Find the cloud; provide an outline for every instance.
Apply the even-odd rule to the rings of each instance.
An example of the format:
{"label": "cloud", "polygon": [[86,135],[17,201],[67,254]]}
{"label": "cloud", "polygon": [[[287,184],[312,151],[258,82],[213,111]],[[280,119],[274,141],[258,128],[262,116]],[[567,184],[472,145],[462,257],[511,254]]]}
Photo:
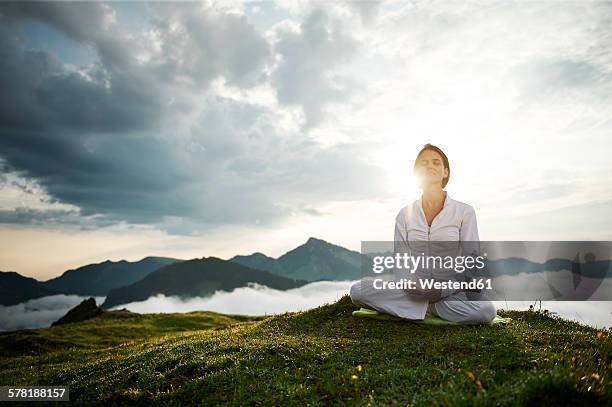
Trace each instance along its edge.
{"label": "cloud", "polygon": [[364,25],[368,26],[374,22],[378,16],[379,12],[382,2],[382,0],[363,0],[359,1],[348,1],[347,4],[349,7],[355,9],[359,14],[361,20]]}
{"label": "cloud", "polygon": [[[192,234],[224,224],[277,225],[296,212],[312,214],[320,202],[381,197],[385,192],[380,182],[381,170],[362,159],[371,146],[347,142],[329,148],[312,141],[300,128],[299,120],[275,100],[269,77],[274,47],[241,14],[197,3],[178,5],[151,4],[151,25],[141,32],[130,32],[120,24],[113,6],[48,3],[39,9],[26,3],[1,3],[0,41],[4,55],[0,63],[0,83],[7,91],[0,100],[0,148],[4,169],[25,181],[35,180],[47,196],[80,211],[22,207],[17,200],[12,208],[2,208],[0,222],[74,224],[80,215],[86,228],[122,222],[152,225],[173,234]],[[328,19],[321,11],[310,16],[301,35],[284,34],[277,48],[287,58],[280,68],[283,102],[305,103],[309,113],[319,112],[322,105],[339,96],[324,71],[353,46],[336,25],[328,35]],[[17,35],[17,26],[29,19],[41,20],[75,40],[93,45],[100,59],[89,66],[72,67],[45,50],[27,49]],[[290,77],[292,69],[303,69],[304,77]],[[291,85],[293,79],[307,80],[309,85]],[[298,48],[312,46],[310,58]]]}
{"label": "cloud", "polygon": [[606,241],[611,239],[611,233],[612,223],[608,214],[612,209],[612,200],[602,200],[561,207],[545,208],[538,208],[528,213],[515,213],[511,216],[496,216],[493,222],[482,222],[482,224],[490,224],[489,228],[493,227],[495,230],[484,232],[492,235],[494,232],[497,236],[501,236],[506,240],[558,241],[567,240],[569,235],[572,241],[584,241],[597,240]]}
{"label": "cloud", "polygon": [[0,12],[2,16],[7,17],[14,21],[19,21],[31,19],[39,19],[47,22],[59,28],[72,38],[78,41],[94,41],[103,35],[116,21],[115,11],[107,5],[102,3],[86,2],[69,5],[62,2],[41,2],[40,4],[15,1],[3,2]]}
{"label": "cloud", "polygon": [[324,107],[331,102],[346,101],[353,92],[358,84],[350,80],[350,78],[331,69],[347,63],[357,48],[357,42],[344,31],[339,21],[330,17],[320,8],[309,13],[296,29],[290,26],[280,26],[277,31],[278,41],[275,45],[275,50],[281,58],[273,74],[273,83],[276,89],[279,102],[285,105],[298,105],[303,108],[307,126],[318,124],[323,118]]}
{"label": "cloud", "polygon": [[173,81],[188,79],[192,84],[200,86],[207,85],[216,77],[223,76],[228,83],[244,87],[256,85],[266,79],[265,69],[271,58],[271,50],[268,42],[243,15],[231,13],[198,3],[174,4],[155,3],[151,5],[157,13],[152,20],[154,38],[160,45],[159,49],[147,62],[162,80]]}
{"label": "cloud", "polygon": [[580,55],[568,57],[556,55],[552,57],[535,57],[525,62],[517,64],[508,71],[505,79],[515,84],[521,101],[520,108],[517,112],[517,116],[539,106],[544,103],[553,103],[559,107],[566,106],[571,109],[578,105],[586,106],[591,105],[609,104],[612,98],[612,72],[609,65],[586,59]]}
{"label": "cloud", "polygon": [[[53,322],[65,315],[70,309],[89,297],[84,297],[73,295],[65,295],[61,294],[34,299],[26,302],[10,306],[0,306],[0,331],[4,331],[48,327]],[[97,304],[101,304],[105,297],[94,297]]]}
{"label": "cloud", "polygon": [[[200,310],[243,315],[267,315],[307,310],[328,303],[333,303],[349,292],[352,281],[342,282],[315,282],[295,289],[284,291],[275,290],[257,284],[236,289],[230,292],[217,292],[210,297],[183,299],[161,295],[154,296],[144,301],[117,306],[112,309],[127,308],[133,312],[144,313],[167,313],[196,311]],[[55,295],[32,300],[12,306],[0,306],[0,331],[48,327],[52,323],[64,315],[69,310],[87,298],[73,295]],[[571,301],[544,301],[541,309],[546,309],[564,318],[599,327],[612,327],[612,301],[581,302]],[[526,310],[534,302],[520,301],[495,301],[497,309],[507,309]],[[97,305],[103,303],[105,297],[95,297]],[[536,309],[541,305],[537,302]]]}
{"label": "cloud", "polygon": [[117,306],[112,309],[126,308],[133,312],[144,313],[173,312],[186,312],[198,310],[206,310],[229,314],[252,315],[279,314],[278,313],[301,311],[316,307],[326,303],[337,301],[340,297],[348,292],[352,282],[348,281],[338,282],[325,281],[312,283],[301,287],[284,291],[272,289],[258,284],[253,284],[247,287],[237,288],[230,292],[217,291],[210,297],[203,298],[197,297],[182,300],[177,297],[167,297],[163,295],[156,295],[144,301]]}
{"label": "cloud", "polygon": [[[134,58],[136,42],[124,32],[103,21],[111,20],[112,8],[95,3],[74,4],[46,2],[41,4],[8,2],[0,4],[0,43],[4,54],[0,66],[0,83],[6,92],[1,100],[0,122],[6,127],[22,130],[31,129],[47,132],[51,129],[61,129],[63,134],[70,132],[82,133],[91,131],[120,132],[154,125],[163,105],[163,84],[137,68]],[[94,45],[101,60],[92,65],[78,68],[68,67],[54,55],[42,50],[29,50],[20,45],[22,41],[17,34],[18,25],[30,19],[42,21],[63,32],[70,38]]]}
{"label": "cloud", "polygon": [[519,202],[538,201],[542,202],[553,199],[562,199],[570,197],[573,191],[575,191],[579,186],[578,182],[572,181],[568,183],[567,178],[571,179],[571,175],[561,175],[556,178],[553,174],[550,179],[536,186],[530,186],[523,184],[518,185],[514,187],[508,187],[506,190],[509,195],[497,201],[498,205],[504,204],[511,205],[515,205]]}
{"label": "cloud", "polygon": [[[79,216],[92,218],[104,225],[115,222],[150,225],[175,234],[192,234],[229,224],[275,226],[287,223],[289,215],[322,213],[321,208],[342,201],[378,201],[389,198],[388,183],[394,182],[399,196],[406,197],[405,169],[421,141],[435,141],[460,157],[479,153],[479,160],[458,160],[453,186],[477,204],[505,194],[504,187],[546,169],[567,169],[574,174],[603,174],[608,167],[606,131],[611,127],[607,111],[611,83],[610,34],[607,28],[612,9],[608,3],[568,3],[556,8],[542,2],[516,5],[499,2],[487,4],[368,2],[337,3],[324,9],[313,3],[283,2],[283,11],[268,3],[256,13],[223,2],[140,4],[137,12],[122,14],[131,4],[0,2],[0,85],[5,92],[0,98],[0,157],[5,161],[1,172],[37,182],[48,198],[79,208]],[[88,65],[71,65],[49,50],[31,47],[21,27],[29,21],[37,21],[94,50],[98,60]],[[1,218],[8,222],[26,222],[30,212],[33,221],[75,224],[75,211],[41,213],[13,198],[10,206],[3,197]],[[576,200],[575,184],[545,180],[514,195],[550,204],[553,197]],[[584,195],[609,195],[609,187],[596,186],[592,177],[584,182]],[[576,166],[576,153],[583,148],[589,164]],[[496,219],[508,215],[492,205]]]}

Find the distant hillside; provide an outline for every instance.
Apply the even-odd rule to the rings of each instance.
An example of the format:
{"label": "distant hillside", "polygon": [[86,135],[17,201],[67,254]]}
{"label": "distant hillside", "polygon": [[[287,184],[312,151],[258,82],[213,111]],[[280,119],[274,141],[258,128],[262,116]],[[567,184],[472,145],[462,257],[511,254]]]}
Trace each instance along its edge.
{"label": "distant hillside", "polygon": [[70,401],[79,405],[179,406],[183,405],[280,406],[330,406],[334,405],[367,406],[609,406],[612,393],[612,337],[610,333],[537,312],[500,311],[500,315],[514,319],[508,326],[442,326],[421,325],[405,321],[384,321],[352,317],[351,312],[356,309],[347,295],[336,302],[303,312],[290,312],[257,320],[201,312],[181,314],[145,314],[122,318],[101,316],[82,322],[41,329],[0,334],[0,385],[64,385],[70,387]]}
{"label": "distant hillside", "polygon": [[272,258],[260,253],[249,255],[234,256],[230,261],[251,267],[258,268],[285,277],[310,281],[326,280],[337,281],[358,280],[361,276],[361,254],[316,238],[310,237],[306,243],[286,253],[277,259]]}
{"label": "distant hillside", "polygon": [[18,304],[33,299],[61,293],[51,288],[46,287],[41,283],[35,279],[23,276],[15,272],[6,272],[0,271],[0,305],[8,306]]}
{"label": "distant hillside", "polygon": [[255,269],[214,257],[189,260],[162,267],[136,283],[110,291],[102,307],[109,308],[116,305],[145,300],[154,294],[160,294],[184,297],[208,296],[219,290],[230,291],[236,288],[247,286],[248,282],[258,283],[271,288],[284,290],[301,286],[307,284],[307,281],[295,280],[279,276],[266,271]]}
{"label": "distant hillside", "polygon": [[146,257],[141,260],[134,262],[123,260],[116,262],[108,260],[102,263],[90,264],[64,272],[61,276],[42,282],[43,286],[68,294],[74,294],[86,296],[105,296],[113,289],[128,285],[140,280],[159,268],[182,260],[172,258],[160,257]]}

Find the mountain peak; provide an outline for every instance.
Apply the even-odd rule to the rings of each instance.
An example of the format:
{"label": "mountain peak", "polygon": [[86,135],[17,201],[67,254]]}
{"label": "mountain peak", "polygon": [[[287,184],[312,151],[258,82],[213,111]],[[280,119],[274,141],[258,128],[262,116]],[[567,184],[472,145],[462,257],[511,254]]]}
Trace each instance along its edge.
{"label": "mountain peak", "polygon": [[141,261],[139,262],[148,261],[159,261],[170,260],[174,260],[176,259],[172,258],[161,256],[147,256],[138,261]]}
{"label": "mountain peak", "polygon": [[309,238],[306,243],[307,244],[325,243],[327,243],[327,242],[321,239],[320,239],[313,237],[309,237]]}

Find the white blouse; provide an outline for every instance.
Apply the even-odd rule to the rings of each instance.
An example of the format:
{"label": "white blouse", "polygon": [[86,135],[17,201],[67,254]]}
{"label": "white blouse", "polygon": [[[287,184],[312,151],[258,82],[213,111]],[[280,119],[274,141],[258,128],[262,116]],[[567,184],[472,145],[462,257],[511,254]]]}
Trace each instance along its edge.
{"label": "white blouse", "polygon": [[475,210],[471,205],[452,199],[447,191],[443,207],[439,214],[434,218],[431,226],[428,225],[424,211],[422,207],[422,197],[401,209],[396,217],[395,230],[395,242],[423,241],[427,240],[434,241],[479,241],[479,237]]}
{"label": "white blouse", "polygon": [[[423,252],[428,255],[459,254],[466,251],[470,254],[474,251],[479,252],[480,248],[478,243],[479,237],[475,210],[471,205],[452,199],[447,192],[443,207],[429,227],[422,205],[422,197],[401,209],[396,217],[394,243],[394,252],[407,253],[417,256]],[[424,316],[427,306],[427,302],[416,301],[413,305],[415,306],[415,319]],[[441,292],[442,298],[447,297],[458,290],[446,289]],[[445,241],[470,242],[454,245],[446,243],[434,243]],[[396,279],[407,277],[406,272],[400,272],[395,275]]]}

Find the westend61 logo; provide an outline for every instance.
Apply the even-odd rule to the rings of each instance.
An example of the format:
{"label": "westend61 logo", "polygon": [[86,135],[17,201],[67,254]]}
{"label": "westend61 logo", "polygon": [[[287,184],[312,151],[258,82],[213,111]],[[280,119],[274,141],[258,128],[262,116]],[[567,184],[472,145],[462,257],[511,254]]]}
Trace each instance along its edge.
{"label": "westend61 logo", "polygon": [[372,259],[372,271],[377,274],[382,273],[388,270],[404,269],[414,273],[418,270],[423,268],[428,269],[434,268],[452,270],[458,273],[462,273],[468,270],[482,270],[485,266],[486,252],[481,256],[446,256],[426,255],[422,253],[418,256],[413,256],[406,253],[396,253],[395,255],[381,256],[374,256]]}
{"label": "westend61 logo", "polygon": [[525,301],[539,300],[562,301],[612,301],[612,242],[608,241],[426,241],[372,241],[362,242],[361,255],[361,286],[384,289],[440,289],[482,290],[490,300]]}

